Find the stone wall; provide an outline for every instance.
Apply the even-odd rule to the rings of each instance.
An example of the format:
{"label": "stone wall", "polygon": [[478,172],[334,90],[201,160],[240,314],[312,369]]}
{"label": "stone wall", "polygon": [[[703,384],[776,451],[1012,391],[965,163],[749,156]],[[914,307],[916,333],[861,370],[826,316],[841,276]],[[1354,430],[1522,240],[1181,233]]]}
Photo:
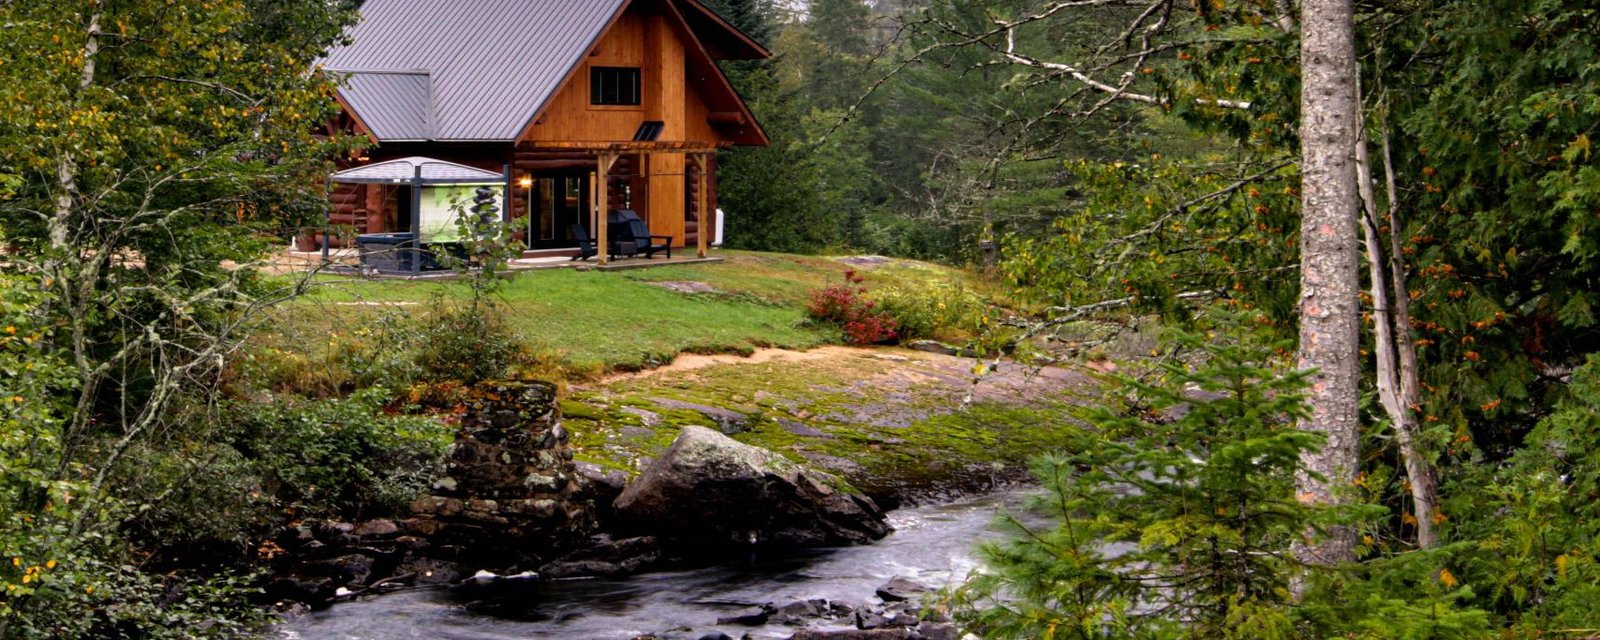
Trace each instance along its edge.
{"label": "stone wall", "polygon": [[455,443],[437,472],[432,490],[413,504],[415,516],[401,524],[408,534],[429,540],[428,556],[469,566],[496,569],[532,569],[566,551],[584,544],[595,528],[592,510],[582,496],[582,480],[574,471],[565,429],[560,425],[555,386],[540,382],[491,382],[476,387],[466,404]]}

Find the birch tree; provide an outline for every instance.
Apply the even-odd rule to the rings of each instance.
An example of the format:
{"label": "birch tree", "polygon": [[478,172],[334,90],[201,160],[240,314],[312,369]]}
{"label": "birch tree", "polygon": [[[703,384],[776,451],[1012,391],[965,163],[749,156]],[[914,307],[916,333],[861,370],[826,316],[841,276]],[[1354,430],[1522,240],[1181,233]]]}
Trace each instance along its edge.
{"label": "birch tree", "polygon": [[[8,98],[0,102],[0,267],[7,271],[0,283],[35,287],[24,321],[7,321],[9,339],[23,327],[39,327],[19,336],[38,362],[50,362],[50,379],[29,383],[43,368],[29,365],[9,370],[5,388],[40,389],[41,398],[19,396],[0,414],[0,423],[31,430],[31,437],[0,438],[0,506],[16,518],[0,522],[0,554],[40,569],[13,582],[10,567],[0,573],[7,597],[0,610],[0,636],[88,636],[98,618],[53,616],[44,602],[138,597],[107,586],[119,577],[103,568],[133,563],[117,556],[123,519],[156,496],[131,492],[117,478],[133,452],[181,426],[172,409],[184,401],[211,402],[230,360],[273,305],[303,290],[306,278],[268,279],[257,268],[295,224],[307,222],[325,204],[321,184],[329,160],[348,145],[317,134],[336,109],[329,81],[312,72],[314,62],[343,30],[345,10],[321,0],[42,0],[0,3],[0,77]],[[125,601],[84,604],[112,613]],[[17,414],[45,418],[14,422]]]}

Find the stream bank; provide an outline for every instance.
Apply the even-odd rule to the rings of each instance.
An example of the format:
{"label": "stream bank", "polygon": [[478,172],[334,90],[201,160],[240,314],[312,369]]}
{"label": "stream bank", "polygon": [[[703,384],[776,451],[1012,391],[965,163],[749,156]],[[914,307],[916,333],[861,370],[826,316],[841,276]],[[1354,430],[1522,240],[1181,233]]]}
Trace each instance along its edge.
{"label": "stream bank", "polygon": [[544,581],[520,580],[473,581],[457,586],[437,586],[366,598],[288,619],[273,632],[285,640],[367,640],[415,638],[482,640],[545,638],[581,638],[587,640],[629,640],[646,636],[668,640],[695,640],[718,633],[764,640],[789,638],[806,628],[824,631],[856,628],[853,615],[829,620],[807,617],[805,627],[783,624],[776,615],[757,625],[717,621],[760,613],[762,605],[786,606],[820,599],[853,610],[886,608],[876,591],[898,576],[937,590],[960,580],[975,566],[974,546],[997,535],[989,526],[998,510],[1017,504],[1020,491],[964,498],[947,504],[910,507],[888,514],[895,532],[874,544],[749,558],[742,562],[710,567],[644,573],[627,577]]}
{"label": "stream bank", "polygon": [[[744,362],[712,362],[662,375],[629,376],[570,391],[562,401],[549,384],[501,383],[477,390],[461,416],[461,430],[429,493],[415,503],[411,518],[361,523],[306,523],[286,535],[271,598],[322,606],[407,585],[458,595],[510,590],[545,597],[548,591],[609,584],[631,594],[641,571],[655,575],[719,575],[742,582],[809,578],[800,573],[814,552],[809,547],[868,542],[885,534],[881,512],[898,508],[896,520],[977,494],[1013,485],[1030,456],[1071,441],[1071,409],[1090,385],[1088,377],[1061,370],[1000,369],[973,385],[972,360],[907,350],[833,348],[797,358],[781,353]],[[738,599],[742,607],[770,606],[731,616],[765,620],[777,611],[813,611],[812,622],[850,623],[870,629],[876,617],[906,622],[907,609],[861,608],[858,595],[852,603],[835,609],[832,597]],[[688,474],[689,482],[659,481],[681,446],[666,446],[691,435],[714,444],[716,461]],[[539,577],[510,583],[456,585],[480,570]],[[902,565],[887,552],[869,552],[858,572],[884,582],[874,571]],[[624,492],[651,485],[669,490],[652,501],[623,500]],[[970,553],[972,530],[948,541]],[[494,598],[474,598],[472,607],[481,610]],[[672,632],[673,626],[638,633]]]}

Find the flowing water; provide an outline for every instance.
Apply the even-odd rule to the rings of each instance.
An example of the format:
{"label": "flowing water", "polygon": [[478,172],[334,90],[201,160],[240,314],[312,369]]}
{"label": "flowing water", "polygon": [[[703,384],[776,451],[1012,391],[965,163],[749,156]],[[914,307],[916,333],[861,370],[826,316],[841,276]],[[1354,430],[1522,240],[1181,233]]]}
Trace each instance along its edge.
{"label": "flowing water", "polygon": [[990,526],[998,510],[1016,503],[1021,494],[1010,493],[968,498],[950,504],[905,508],[888,515],[896,533],[872,545],[824,550],[778,559],[755,559],[738,565],[642,574],[620,579],[555,581],[551,582],[505,580],[447,588],[412,590],[340,605],[284,622],[277,631],[280,638],[299,640],[351,640],[415,638],[477,640],[552,638],[588,640],[624,640],[645,634],[695,639],[718,630],[736,638],[747,633],[756,638],[788,638],[795,629],[776,625],[756,628],[716,624],[717,618],[752,613],[757,605],[820,598],[852,605],[875,602],[874,590],[893,576],[904,576],[937,588],[964,577],[974,567],[973,548],[980,541],[997,535]]}

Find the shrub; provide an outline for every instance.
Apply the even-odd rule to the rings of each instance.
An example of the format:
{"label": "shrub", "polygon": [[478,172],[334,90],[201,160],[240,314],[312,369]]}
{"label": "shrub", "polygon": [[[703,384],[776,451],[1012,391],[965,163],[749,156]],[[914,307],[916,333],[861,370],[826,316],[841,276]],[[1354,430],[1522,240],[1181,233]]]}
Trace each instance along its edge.
{"label": "shrub", "polygon": [[374,388],[342,400],[324,400],[237,407],[240,418],[233,444],[256,466],[265,490],[279,507],[306,516],[361,518],[378,517],[400,512],[420,493],[453,436],[453,429],[430,418],[384,415],[383,406],[390,394],[386,389]]}
{"label": "shrub", "polygon": [[321,398],[342,396],[360,389],[380,385],[397,388],[421,376],[415,353],[424,334],[420,321],[407,311],[388,309],[371,316],[359,315],[349,330],[328,332],[324,326],[288,327],[283,333],[257,339],[229,372],[230,384]]}
{"label": "shrub", "polygon": [[871,297],[883,312],[894,318],[899,328],[899,337],[904,340],[927,338],[952,338],[965,339],[983,333],[989,306],[983,298],[960,284],[940,283],[914,287],[894,287],[873,292]]}
{"label": "shrub", "polygon": [[899,337],[899,325],[893,316],[877,308],[877,303],[865,298],[866,288],[860,285],[865,279],[851,269],[843,274],[846,282],[811,291],[807,307],[808,316],[813,320],[832,324],[840,328],[847,343],[861,345],[891,342]]}
{"label": "shrub", "polygon": [[1459,538],[1471,540],[1475,548],[1461,556],[1458,568],[1463,585],[1478,585],[1485,607],[1506,617],[1516,634],[1502,637],[1543,637],[1557,629],[1593,629],[1600,616],[1600,485],[1600,356],[1590,356],[1587,363],[1572,372],[1565,399],[1528,434],[1527,442],[1504,466],[1479,468],[1479,477],[1465,477],[1454,491],[1455,501],[1446,504]]}
{"label": "shrub", "polygon": [[421,336],[415,362],[425,376],[432,381],[450,380],[469,384],[504,376],[518,355],[519,344],[514,332],[505,322],[495,306],[485,301],[462,305],[448,303],[441,298],[435,300]]}
{"label": "shrub", "polygon": [[[115,638],[182,639],[252,637],[268,621],[266,612],[250,602],[249,576],[224,574],[204,577],[147,573],[134,567],[139,561],[104,538],[80,541],[66,556],[32,568],[40,570],[16,609],[8,609],[0,602],[0,635],[8,639]],[[8,593],[8,600],[23,594]]]}

